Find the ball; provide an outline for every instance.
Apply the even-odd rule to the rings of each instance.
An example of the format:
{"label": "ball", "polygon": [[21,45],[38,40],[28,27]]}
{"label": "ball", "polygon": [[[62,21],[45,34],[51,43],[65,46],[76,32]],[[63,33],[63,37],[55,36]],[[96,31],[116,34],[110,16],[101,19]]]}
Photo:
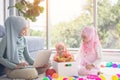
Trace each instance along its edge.
{"label": "ball", "polygon": [[51,77],[53,73],[55,73],[57,72],[53,69],[47,69],[45,73],[46,73],[46,76],[50,75]]}

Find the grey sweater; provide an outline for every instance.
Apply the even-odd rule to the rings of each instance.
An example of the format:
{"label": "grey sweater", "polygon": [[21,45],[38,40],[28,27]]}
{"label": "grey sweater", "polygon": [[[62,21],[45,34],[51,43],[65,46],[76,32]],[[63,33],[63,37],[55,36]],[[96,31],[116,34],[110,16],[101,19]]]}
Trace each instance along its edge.
{"label": "grey sweater", "polygon": [[[33,65],[34,62],[32,58],[30,57],[28,49],[26,44],[26,40],[23,36],[22,40],[23,38],[22,43],[18,44],[20,43],[17,43],[17,50],[19,55],[17,56],[19,56],[19,60],[23,60],[27,61],[30,65]],[[10,62],[7,58],[7,52],[6,54],[7,50],[6,52],[7,48],[6,50],[7,43],[6,45],[6,40],[3,36],[3,38],[0,44],[0,52],[1,50],[0,55],[0,64],[1,64],[8,68],[13,69],[15,68],[17,64]],[[24,45],[24,46],[23,47],[23,45]],[[12,47],[12,46],[11,45],[11,47]]]}

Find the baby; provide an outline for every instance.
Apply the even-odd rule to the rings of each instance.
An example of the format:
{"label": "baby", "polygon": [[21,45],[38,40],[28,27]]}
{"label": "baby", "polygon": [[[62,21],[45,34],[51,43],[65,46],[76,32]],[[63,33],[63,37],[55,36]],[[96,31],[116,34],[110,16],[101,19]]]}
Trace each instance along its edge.
{"label": "baby", "polygon": [[67,48],[64,43],[60,42],[56,44],[56,55],[54,57],[54,61],[59,62],[69,62],[74,61],[74,57],[73,56],[67,49]]}

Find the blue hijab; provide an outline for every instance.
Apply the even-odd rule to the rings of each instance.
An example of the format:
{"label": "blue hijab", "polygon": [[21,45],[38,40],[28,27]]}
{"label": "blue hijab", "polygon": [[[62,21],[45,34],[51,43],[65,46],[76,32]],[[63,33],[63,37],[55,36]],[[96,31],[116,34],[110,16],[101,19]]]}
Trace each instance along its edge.
{"label": "blue hijab", "polygon": [[21,30],[25,27],[27,23],[25,19],[23,17],[19,16],[10,16],[10,18],[9,16],[5,22],[6,34],[6,38],[7,42],[6,40],[7,44],[7,57],[9,61],[17,64],[18,62],[19,64],[19,56],[17,52],[17,37],[21,35],[20,34]]}

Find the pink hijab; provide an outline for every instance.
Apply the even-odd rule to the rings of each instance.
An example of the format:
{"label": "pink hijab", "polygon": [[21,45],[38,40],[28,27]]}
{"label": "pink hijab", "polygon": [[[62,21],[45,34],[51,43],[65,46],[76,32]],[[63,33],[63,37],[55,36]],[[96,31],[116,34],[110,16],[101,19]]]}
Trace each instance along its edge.
{"label": "pink hijab", "polygon": [[99,39],[98,34],[95,28],[90,26],[86,26],[88,27],[84,27],[83,31],[82,29],[81,37],[83,35],[87,37],[89,41],[86,43],[87,42],[82,42],[81,47],[81,51],[84,53],[97,53],[95,51],[96,47],[100,45],[100,43]]}

